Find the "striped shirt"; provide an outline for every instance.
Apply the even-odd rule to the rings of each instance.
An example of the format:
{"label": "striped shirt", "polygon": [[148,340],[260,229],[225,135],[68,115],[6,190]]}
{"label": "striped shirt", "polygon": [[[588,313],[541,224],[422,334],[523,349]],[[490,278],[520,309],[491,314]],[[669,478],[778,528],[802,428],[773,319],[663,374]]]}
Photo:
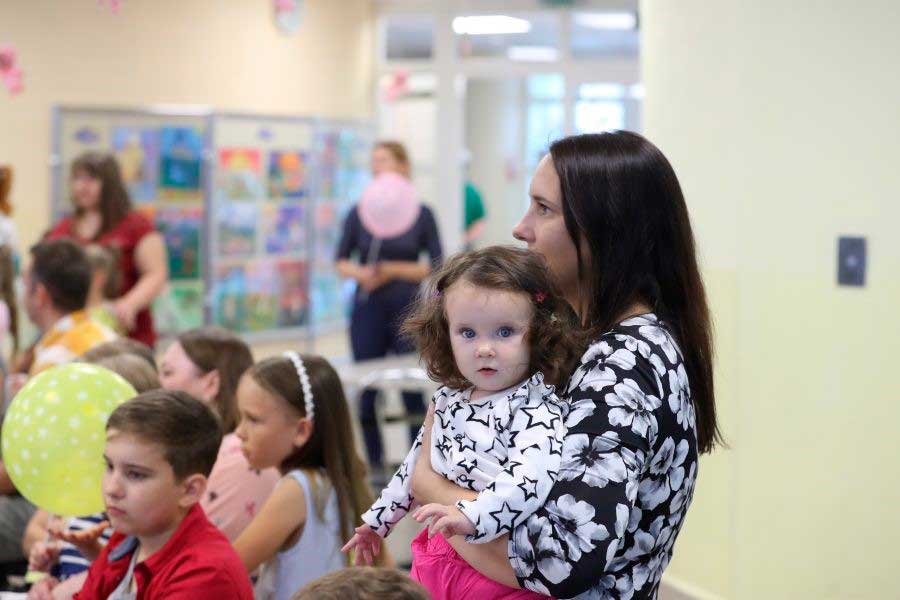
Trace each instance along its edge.
{"label": "striped shirt", "polygon": [[[64,541],[61,542],[57,577],[61,581],[87,570],[90,566],[90,561],[82,555],[73,544]],[[72,531],[78,531],[90,528],[106,520],[106,516],[102,512],[88,516],[68,519],[67,530]],[[107,528],[101,536],[101,542],[105,545],[112,533],[112,528]]]}

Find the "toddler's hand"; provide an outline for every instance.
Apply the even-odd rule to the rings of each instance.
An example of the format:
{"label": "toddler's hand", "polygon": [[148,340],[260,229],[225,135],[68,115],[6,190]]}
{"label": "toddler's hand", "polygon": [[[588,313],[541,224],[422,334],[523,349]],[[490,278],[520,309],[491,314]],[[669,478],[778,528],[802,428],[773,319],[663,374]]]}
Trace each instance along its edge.
{"label": "toddler's hand", "polygon": [[433,503],[422,506],[414,512],[413,517],[417,522],[422,522],[430,518],[432,522],[429,526],[429,539],[433,536],[435,532],[440,532],[446,539],[456,535],[473,535],[477,533],[474,525],[457,507]]}
{"label": "toddler's hand", "polygon": [[355,549],[355,557],[354,564],[358,566],[364,564],[371,566],[374,564],[374,559],[379,555],[381,546],[381,539],[376,532],[367,525],[363,524],[355,529],[355,534],[344,546],[341,551],[345,553]]}
{"label": "toddler's hand", "polygon": [[50,568],[57,562],[60,552],[60,543],[52,541],[47,542],[41,541],[33,544],[29,556],[29,562],[28,569],[32,571],[49,572]]}

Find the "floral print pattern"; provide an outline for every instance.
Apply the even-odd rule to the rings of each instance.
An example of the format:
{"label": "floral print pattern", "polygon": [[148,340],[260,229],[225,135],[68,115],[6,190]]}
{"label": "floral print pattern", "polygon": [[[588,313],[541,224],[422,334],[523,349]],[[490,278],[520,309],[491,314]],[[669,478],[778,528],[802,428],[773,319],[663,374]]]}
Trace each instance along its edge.
{"label": "floral print pattern", "polygon": [[571,405],[565,422],[569,432],[563,442],[559,477],[544,505],[511,532],[508,550],[511,563],[523,588],[559,598],[583,598],[613,600],[656,599],[662,574],[671,559],[673,547],[693,495],[698,463],[695,417],[685,365],[677,344],[666,324],[651,313],[625,320],[588,347],[565,392]]}

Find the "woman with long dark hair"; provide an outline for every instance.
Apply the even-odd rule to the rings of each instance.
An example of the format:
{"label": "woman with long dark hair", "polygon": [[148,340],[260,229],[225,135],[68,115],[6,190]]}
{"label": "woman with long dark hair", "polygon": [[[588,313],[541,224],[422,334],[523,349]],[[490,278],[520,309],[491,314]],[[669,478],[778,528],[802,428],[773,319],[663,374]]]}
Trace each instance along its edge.
{"label": "woman with long dark hair", "polygon": [[[467,562],[495,581],[565,599],[588,591],[600,598],[656,598],[662,573],[668,564],[694,491],[699,453],[710,452],[721,440],[715,412],[710,318],[686,204],[675,173],[661,151],[641,136],[627,131],[566,137],[554,143],[533,174],[530,208],[514,230],[514,236],[545,258],[565,297],[581,320],[584,353],[565,387],[559,390],[571,403],[559,475],[545,506],[525,521],[515,523],[508,536],[480,546],[455,537],[449,541]],[[415,470],[413,489],[418,502],[450,503],[471,498],[472,494],[434,474],[424,453]]]}
{"label": "woman with long dark hair", "polygon": [[153,301],[164,289],[169,276],[164,239],[151,222],[133,208],[117,162],[111,154],[88,152],[74,159],[71,169],[71,185],[74,214],[61,220],[47,235],[47,239],[70,238],[83,245],[98,244],[114,251],[118,258],[121,281],[120,297],[113,304],[114,313],[129,337],[152,347],[157,339],[150,310]]}

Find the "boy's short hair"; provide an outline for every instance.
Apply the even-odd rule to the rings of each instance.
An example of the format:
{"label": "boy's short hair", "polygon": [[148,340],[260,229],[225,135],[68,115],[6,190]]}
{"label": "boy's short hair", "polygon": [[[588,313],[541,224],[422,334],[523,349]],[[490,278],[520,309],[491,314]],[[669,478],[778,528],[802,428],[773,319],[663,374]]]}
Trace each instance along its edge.
{"label": "boy's short hair", "polygon": [[30,269],[31,285],[41,283],[47,291],[54,306],[65,313],[75,312],[85,308],[92,277],[91,267],[84,249],[69,238],[39,242],[30,249],[32,260]]}
{"label": "boy's short hair", "polygon": [[395,569],[374,567],[350,567],[323,576],[308,584],[292,596],[291,600],[381,600],[385,599],[398,600],[430,600],[426,589],[413,580],[407,575]]}
{"label": "boy's short hair", "polygon": [[147,442],[158,444],[162,447],[165,460],[172,466],[176,480],[180,481],[190,475],[198,473],[208,477],[216,460],[222,438],[222,431],[218,420],[208,407],[187,393],[179,391],[155,390],[140,395],[122,404],[113,411],[107,423],[107,431],[113,429],[136,436]]}

